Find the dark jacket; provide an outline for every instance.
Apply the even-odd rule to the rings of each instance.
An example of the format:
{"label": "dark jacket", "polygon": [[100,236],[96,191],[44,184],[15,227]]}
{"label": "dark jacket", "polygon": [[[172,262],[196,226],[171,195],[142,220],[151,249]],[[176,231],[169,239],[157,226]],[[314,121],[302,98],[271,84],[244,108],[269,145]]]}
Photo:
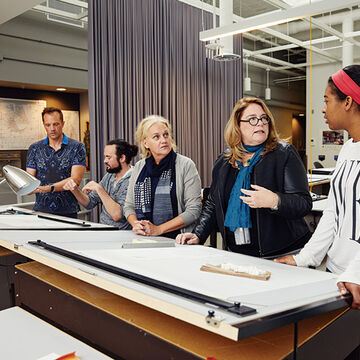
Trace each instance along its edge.
{"label": "dark jacket", "polygon": [[[305,169],[297,152],[292,145],[280,142],[274,151],[266,154],[254,167],[251,177],[251,183],[264,187],[276,193],[280,199],[278,210],[264,209],[266,208],[251,209],[252,226],[251,233],[251,238],[257,238],[260,257],[272,254],[281,254],[282,250],[290,247],[302,238],[304,239],[303,246],[310,237],[310,232],[303,218],[312,209],[312,201],[309,191],[307,178]],[[193,231],[199,238],[202,244],[212,231],[217,228],[221,232],[226,248],[232,247],[227,241],[224,223],[228,199],[224,199],[226,183],[228,179],[228,174],[232,167],[227,157],[222,154],[215,163],[212,174],[212,183],[209,195],[204,205],[198,224]]]}

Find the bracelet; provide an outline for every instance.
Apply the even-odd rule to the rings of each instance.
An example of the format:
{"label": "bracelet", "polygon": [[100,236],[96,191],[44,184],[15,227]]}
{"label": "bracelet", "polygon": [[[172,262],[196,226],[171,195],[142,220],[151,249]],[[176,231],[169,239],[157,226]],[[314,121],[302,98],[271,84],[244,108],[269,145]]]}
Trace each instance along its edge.
{"label": "bracelet", "polygon": [[274,211],[278,210],[279,203],[280,201],[279,202],[280,199],[278,195],[276,193],[277,201],[275,206],[270,209]]}
{"label": "bracelet", "polygon": [[50,192],[54,192],[54,190],[55,188],[53,184],[50,184],[51,188]]}

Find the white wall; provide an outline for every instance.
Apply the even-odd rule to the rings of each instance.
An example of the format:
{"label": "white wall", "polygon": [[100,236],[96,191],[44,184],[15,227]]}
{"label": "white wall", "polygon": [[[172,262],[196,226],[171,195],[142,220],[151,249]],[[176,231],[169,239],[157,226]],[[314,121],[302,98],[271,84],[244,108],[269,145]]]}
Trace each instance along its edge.
{"label": "white wall", "polygon": [[61,86],[82,89],[87,89],[88,85],[87,62],[87,31],[69,26],[45,20],[45,15],[32,11],[26,13],[0,25],[0,60],[0,80],[30,84],[37,84],[55,86]]}
{"label": "white wall", "polygon": [[86,122],[89,121],[89,110],[88,97],[88,93],[81,93],[80,96],[80,132],[81,136],[80,137],[81,141],[83,141],[86,128]]}
{"label": "white wall", "polygon": [[267,105],[274,116],[277,130],[280,134],[281,138],[291,140],[292,132],[292,122],[293,114],[305,113],[306,91],[304,81],[300,82],[291,82],[287,84],[276,85],[272,80],[279,78],[285,78],[286,75],[279,73],[270,72],[269,84],[271,89],[271,100],[264,100],[266,83],[266,71],[262,69],[253,66],[249,66],[249,75],[252,79],[251,90],[250,92],[244,92],[244,96],[253,96],[261,98]]}
{"label": "white wall", "polygon": [[[324,167],[334,167],[336,163],[334,156],[338,155],[341,148],[339,145],[322,145],[322,132],[325,131],[330,130],[325,121],[322,111],[324,104],[324,94],[328,79],[331,75],[343,67],[341,63],[331,63],[323,65],[313,66],[312,75],[312,80],[310,76],[310,67],[307,68],[307,95],[306,99],[307,105],[306,123],[307,121],[306,132],[306,151],[308,162],[308,169],[315,161],[319,161],[318,156],[321,155],[325,155],[325,160],[321,162]],[[312,126],[310,126],[310,119],[311,111],[310,102],[311,98],[310,95],[311,85],[312,87],[312,107],[313,111],[312,116]],[[310,127],[311,129],[311,144],[312,160],[310,157]],[[316,57],[313,53],[314,62],[316,62]],[[347,139],[347,134],[345,131],[345,142]]]}

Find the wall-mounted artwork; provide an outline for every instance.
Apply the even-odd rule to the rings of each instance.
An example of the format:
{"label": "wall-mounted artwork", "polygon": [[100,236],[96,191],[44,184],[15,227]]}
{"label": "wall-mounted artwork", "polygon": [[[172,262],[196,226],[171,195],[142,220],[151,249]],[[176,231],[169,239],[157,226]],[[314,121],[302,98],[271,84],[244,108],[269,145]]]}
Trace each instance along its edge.
{"label": "wall-mounted artwork", "polygon": [[32,143],[41,139],[43,130],[41,114],[47,102],[43,100],[26,100],[16,99],[0,98],[0,150],[20,150],[27,149]]}
{"label": "wall-mounted artwork", "polygon": [[[46,137],[46,133],[42,123],[41,113],[47,104],[45,100],[28,100],[4,98],[0,98],[0,150],[27,150],[31,144]],[[65,124],[64,129],[64,133],[69,137],[80,141],[80,130],[79,111],[63,110]]]}
{"label": "wall-mounted artwork", "polygon": [[344,143],[344,131],[342,130],[338,130],[334,131],[323,131],[322,142],[323,145],[343,145]]}
{"label": "wall-mounted artwork", "polygon": [[80,136],[80,124],[79,111],[75,111],[65,110],[61,112],[63,112],[65,125],[64,126],[63,130],[66,135],[71,138],[77,140],[81,141]]}

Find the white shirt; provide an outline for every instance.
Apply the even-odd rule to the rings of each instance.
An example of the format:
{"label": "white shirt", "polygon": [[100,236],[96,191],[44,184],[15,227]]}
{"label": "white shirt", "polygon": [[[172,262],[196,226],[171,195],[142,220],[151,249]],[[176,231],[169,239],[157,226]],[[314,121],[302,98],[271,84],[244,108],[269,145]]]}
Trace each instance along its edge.
{"label": "white shirt", "polygon": [[317,228],[312,237],[299,254],[294,257],[298,266],[318,266],[321,262],[326,254],[328,254],[327,264],[327,268],[334,273],[339,274],[338,281],[351,282],[360,285],[360,142],[354,143],[352,139],[345,143],[340,152],[337,163],[331,182],[331,186],[328,200],[328,204],[319,223]]}

